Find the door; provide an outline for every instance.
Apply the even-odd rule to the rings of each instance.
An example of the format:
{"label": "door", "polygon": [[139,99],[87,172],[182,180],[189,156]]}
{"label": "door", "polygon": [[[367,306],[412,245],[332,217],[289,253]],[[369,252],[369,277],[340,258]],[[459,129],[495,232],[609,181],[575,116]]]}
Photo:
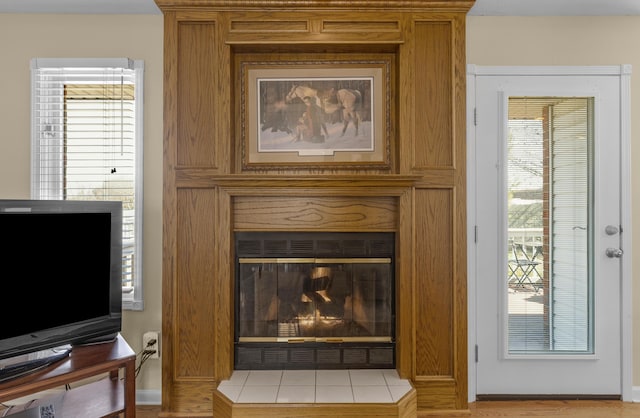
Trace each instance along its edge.
{"label": "door", "polygon": [[477,72],[473,81],[475,101],[475,172],[473,176],[475,241],[471,277],[475,282],[475,374],[476,395],[600,395],[620,397],[627,377],[623,370],[626,358],[623,341],[623,318],[629,308],[624,301],[625,265],[623,256],[625,209],[623,203],[628,174],[621,156],[621,147],[625,145],[623,84],[619,73],[569,70],[527,69],[510,68],[501,73],[494,68],[484,74]]}

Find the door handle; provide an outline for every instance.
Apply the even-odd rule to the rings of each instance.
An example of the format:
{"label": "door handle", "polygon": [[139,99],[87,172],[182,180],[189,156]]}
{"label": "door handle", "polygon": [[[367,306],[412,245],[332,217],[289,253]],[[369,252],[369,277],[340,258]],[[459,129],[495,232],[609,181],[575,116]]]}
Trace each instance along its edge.
{"label": "door handle", "polygon": [[623,250],[618,248],[610,248],[612,247],[605,249],[605,254],[610,258],[621,258],[623,254]]}

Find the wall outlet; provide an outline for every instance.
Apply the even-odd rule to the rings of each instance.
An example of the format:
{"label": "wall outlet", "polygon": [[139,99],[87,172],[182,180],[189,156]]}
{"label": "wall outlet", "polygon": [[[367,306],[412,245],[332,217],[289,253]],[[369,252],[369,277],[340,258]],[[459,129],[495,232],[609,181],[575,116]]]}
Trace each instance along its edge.
{"label": "wall outlet", "polygon": [[[147,358],[154,359],[158,359],[160,356],[160,341],[159,332],[152,331],[148,331],[143,334],[143,351],[150,350],[154,350],[156,351]],[[150,343],[153,342],[153,344]]]}

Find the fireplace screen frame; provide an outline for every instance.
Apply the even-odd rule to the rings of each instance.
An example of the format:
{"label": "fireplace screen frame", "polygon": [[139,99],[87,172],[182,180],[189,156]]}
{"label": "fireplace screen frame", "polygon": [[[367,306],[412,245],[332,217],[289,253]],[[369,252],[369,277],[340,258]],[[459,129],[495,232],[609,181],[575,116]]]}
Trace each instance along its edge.
{"label": "fireplace screen frame", "polygon": [[[235,237],[236,253],[234,369],[275,369],[296,368],[329,369],[352,368],[395,368],[395,234],[372,232],[338,233],[325,232],[237,232]],[[280,306],[278,285],[272,276],[278,276],[278,269],[286,270],[284,285],[295,289],[296,307]],[[255,307],[253,298],[255,293],[265,293],[265,299],[275,302],[262,301],[262,306]],[[258,318],[241,324],[241,309]],[[332,316],[337,310],[345,316]],[[306,316],[301,320],[299,313],[304,311]],[[332,303],[323,304],[323,299]],[[263,268],[271,269],[263,273]]]}
{"label": "fireplace screen frame", "polygon": [[[239,266],[249,265],[257,281],[263,274],[262,270],[275,266],[277,271],[270,273],[274,278],[261,287],[267,299],[265,309],[258,310],[263,314],[251,321],[253,328],[263,329],[264,335],[245,335],[256,331],[248,330],[242,314],[236,317],[236,333],[238,342],[286,342],[290,343],[313,342],[393,342],[393,320],[391,295],[392,277],[391,269],[393,259],[385,258],[239,258]],[[246,293],[257,293],[255,289],[247,291],[243,288],[244,276],[238,283],[240,300]],[[278,325],[269,331],[266,321],[273,316]],[[283,284],[282,276],[293,277],[296,283],[294,290],[290,279]],[[322,330],[322,322],[335,330]],[[363,274],[361,266],[369,267],[370,272]],[[378,266],[388,271],[375,274]],[[288,300],[282,300],[282,293],[289,293]],[[336,313],[335,305],[341,307],[342,313]],[[237,312],[244,312],[239,301]],[[379,281],[371,276],[384,276]],[[334,328],[349,322],[339,330]],[[371,303],[357,302],[366,299]],[[375,293],[387,293],[379,297]],[[333,303],[340,298],[342,303]],[[288,304],[280,307],[279,302]],[[363,283],[362,275],[367,282]],[[330,292],[339,294],[334,296]]]}

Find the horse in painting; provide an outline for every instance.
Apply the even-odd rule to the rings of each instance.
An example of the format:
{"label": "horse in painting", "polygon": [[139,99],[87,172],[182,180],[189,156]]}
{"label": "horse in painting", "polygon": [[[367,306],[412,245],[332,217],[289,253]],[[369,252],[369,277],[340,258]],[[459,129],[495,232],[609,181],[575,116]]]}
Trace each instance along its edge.
{"label": "horse in painting", "polygon": [[287,95],[285,99],[287,103],[292,103],[296,98],[302,100],[306,97],[311,97],[315,102],[318,107],[322,107],[322,102],[318,94],[318,90],[310,87],[309,86],[294,84]]}
{"label": "horse in painting", "polygon": [[358,136],[359,127],[361,120],[360,112],[362,107],[362,96],[359,90],[351,89],[340,89],[336,91],[333,88],[323,99],[323,108],[326,113],[331,114],[339,110],[342,110],[343,127],[342,132],[342,136],[344,135],[350,122],[355,126],[355,135]]}

